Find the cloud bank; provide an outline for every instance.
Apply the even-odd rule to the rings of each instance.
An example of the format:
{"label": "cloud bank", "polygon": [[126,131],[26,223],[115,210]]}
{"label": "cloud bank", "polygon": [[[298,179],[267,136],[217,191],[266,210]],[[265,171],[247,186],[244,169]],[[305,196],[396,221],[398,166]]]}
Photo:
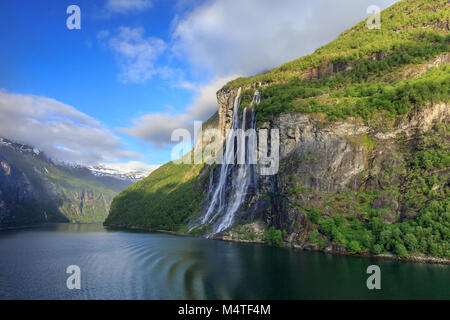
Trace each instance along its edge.
{"label": "cloud bank", "polygon": [[139,154],[125,149],[122,141],[111,131],[104,127],[96,120],[70,106],[53,99],[32,95],[14,94],[0,91],[0,136],[36,147],[43,151],[52,158],[67,162],[89,165],[104,161],[114,161],[139,158]]}
{"label": "cloud bank", "polygon": [[174,50],[181,56],[186,56],[195,67],[212,71],[217,76],[235,74],[252,75],[275,67],[309,53],[336,38],[338,34],[355,24],[367,16],[366,10],[369,5],[377,5],[383,8],[393,4],[396,0],[319,0],[313,1],[291,0],[276,1],[270,0],[213,0],[194,9],[177,22],[173,36],[175,41]]}
{"label": "cloud bank", "polygon": [[235,78],[235,76],[229,76],[227,77],[215,79],[209,83],[197,89],[197,95],[192,103],[185,112],[179,114],[165,113],[151,113],[134,120],[133,126],[128,128],[119,128],[118,131],[151,143],[158,148],[164,148],[171,144],[170,138],[172,133],[175,129],[182,128],[189,130],[193,135],[193,120],[207,120],[217,109],[216,91],[229,81]]}
{"label": "cloud bank", "polygon": [[187,59],[194,72],[209,72],[213,78],[209,84],[201,86],[186,82],[181,85],[188,90],[197,87],[197,96],[193,103],[182,113],[176,115],[165,113],[151,113],[134,120],[134,125],[129,128],[121,128],[122,132],[162,147],[169,145],[171,133],[176,128],[190,129],[193,120],[205,120],[217,110],[216,91],[226,82],[238,76],[248,76],[260,73],[307,54],[336,38],[338,34],[368,16],[367,7],[374,4],[383,9],[397,1],[393,0],[319,0],[313,1],[291,0],[276,1],[270,0],[212,0],[196,6],[181,17],[177,17],[173,22],[173,32],[170,50],[181,59]]}
{"label": "cloud bank", "polygon": [[107,45],[113,52],[118,62],[121,71],[118,76],[121,81],[125,83],[131,82],[134,83],[142,83],[148,80],[158,73],[165,73],[166,67],[158,68],[155,64],[157,60],[165,51],[167,47],[164,41],[157,38],[145,36],[145,30],[142,28],[119,27],[117,34],[110,37],[110,33],[106,30],[101,30],[96,37],[102,41],[107,41]]}

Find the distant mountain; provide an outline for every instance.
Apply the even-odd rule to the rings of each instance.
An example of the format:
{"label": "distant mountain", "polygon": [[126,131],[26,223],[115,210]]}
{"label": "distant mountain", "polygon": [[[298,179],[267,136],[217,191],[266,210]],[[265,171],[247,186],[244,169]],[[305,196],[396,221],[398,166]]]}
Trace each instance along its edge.
{"label": "distant mountain", "polygon": [[157,165],[139,168],[134,168],[126,167],[116,164],[101,164],[94,166],[89,166],[88,169],[95,175],[101,177],[111,177],[116,178],[122,180],[135,182],[140,180],[148,176],[152,171],[156,170],[159,166]]}
{"label": "distant mountain", "polygon": [[14,142],[4,138],[0,138],[0,228],[29,225],[51,222],[103,222],[108,213],[112,199],[117,193],[131,185],[136,179],[138,175],[128,178],[123,175],[120,179],[113,175],[101,176],[95,174],[85,167],[60,164],[53,161],[42,152],[34,147]]}

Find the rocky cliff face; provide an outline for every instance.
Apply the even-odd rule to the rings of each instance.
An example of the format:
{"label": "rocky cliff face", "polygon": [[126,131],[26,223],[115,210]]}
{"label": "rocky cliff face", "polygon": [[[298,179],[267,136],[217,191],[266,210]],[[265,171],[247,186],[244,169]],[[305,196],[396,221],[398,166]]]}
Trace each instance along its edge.
{"label": "rocky cliff face", "polygon": [[[262,223],[286,231],[284,240],[294,245],[302,247],[308,246],[311,232],[316,228],[306,215],[312,209],[321,211],[324,217],[360,211],[360,208],[352,197],[364,192],[376,194],[369,205],[374,209],[384,208],[382,219],[390,224],[417,217],[417,208],[408,204],[406,197],[401,191],[408,183],[404,172],[406,163],[425,137],[430,134],[435,126],[450,122],[450,108],[448,103],[430,103],[427,107],[412,113],[396,122],[389,130],[371,127],[356,119],[348,119],[344,121],[330,122],[320,115],[310,115],[302,113],[282,113],[269,122],[261,123],[257,129],[280,129],[280,171],[275,176],[262,176],[257,174],[257,187],[251,190],[236,216],[235,224],[251,230],[258,229],[257,238],[261,239],[263,233],[256,226]],[[233,112],[233,102],[237,94],[237,90],[224,88],[218,92],[219,112],[219,129],[222,133],[230,129]],[[215,236],[226,239],[238,238],[243,235],[233,229]],[[213,181],[217,181],[220,165],[211,171]],[[208,184],[205,188],[205,193],[209,194],[214,185]],[[433,186],[441,189],[446,188],[446,184]],[[345,250],[336,246],[335,250]],[[255,225],[252,221],[261,221]]]}
{"label": "rocky cliff face", "polygon": [[5,161],[0,161],[0,177],[1,175],[0,186],[1,194],[8,194],[19,202],[23,202],[35,200],[34,190],[29,180],[25,174],[11,165]]}
{"label": "rocky cliff face", "polygon": [[[0,148],[0,228],[21,225],[29,225],[48,222],[69,222],[59,211],[56,202],[52,202],[53,197],[50,186],[44,184],[38,179],[36,174],[32,167],[24,167],[22,161],[27,158],[34,159],[41,158],[30,148],[24,148],[20,145],[12,143],[2,138]],[[18,156],[22,159],[17,164],[14,160]]]}

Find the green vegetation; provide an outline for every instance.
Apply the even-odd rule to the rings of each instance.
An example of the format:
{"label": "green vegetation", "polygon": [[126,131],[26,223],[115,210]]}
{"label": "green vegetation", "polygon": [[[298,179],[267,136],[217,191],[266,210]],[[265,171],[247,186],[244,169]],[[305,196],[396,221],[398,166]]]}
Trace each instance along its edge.
{"label": "green vegetation", "polygon": [[[110,213],[105,223],[118,226],[138,226],[150,229],[177,231],[182,230],[188,219],[198,212],[200,205],[204,198],[202,191],[205,178],[200,176],[203,165],[174,164],[170,162],[152,173],[150,176],[134,184],[129,188],[119,194],[112,202]],[[192,232],[205,232],[200,229]]]}
{"label": "green vegetation", "polygon": [[[332,79],[309,80],[296,79],[285,83],[275,84],[261,89],[261,102],[256,108],[258,122],[263,122],[269,120],[275,115],[286,112],[322,113],[326,115],[329,121],[351,117],[359,117],[367,122],[382,113],[389,117],[402,116],[407,114],[413,110],[422,108],[429,102],[449,101],[450,75],[450,68],[447,64],[442,67],[432,69],[417,79],[397,80],[393,82],[379,82],[375,81],[356,83],[352,84],[349,78],[341,76],[337,76]],[[450,45],[447,44],[446,50],[450,52]],[[446,42],[450,44],[450,36]],[[244,102],[248,102],[247,98]]]}
{"label": "green vegetation", "polygon": [[370,204],[380,196],[380,192],[370,193],[358,192],[353,195],[348,196],[351,203],[352,196],[360,204],[353,213],[345,214],[337,214],[330,217],[323,217],[320,211],[313,209],[308,212],[308,219],[319,226],[321,232],[333,242],[348,247],[351,253],[370,251],[378,254],[388,252],[394,252],[397,256],[414,255],[425,255],[450,258],[450,189],[448,185],[449,181],[450,153],[450,132],[448,124],[437,124],[431,133],[421,137],[413,153],[404,160],[405,170],[399,173],[406,183],[400,185],[392,185],[387,192],[392,195],[398,195],[411,214],[418,213],[417,218],[404,220],[396,223],[389,223],[383,218],[390,208],[373,209]]}
{"label": "green vegetation", "polygon": [[[369,251],[379,254],[390,251],[399,256],[421,254],[439,257],[450,258],[450,201],[448,199],[440,203],[435,201],[426,206],[420,213],[417,219],[394,224],[389,224],[383,221],[377,213],[373,213],[363,219],[353,216],[346,216],[338,215],[327,218],[320,218],[318,222],[321,232],[329,238],[334,243],[348,247],[351,253],[358,253]],[[318,234],[315,234],[314,239],[310,239],[311,243],[317,243]]]}
{"label": "green vegetation", "polygon": [[319,223],[320,215],[321,217],[321,212],[313,208],[308,212],[308,214],[307,215],[310,221],[317,224]]}
{"label": "green vegetation", "polygon": [[237,225],[236,227],[232,229],[233,238],[235,238],[235,237],[240,240],[252,241],[256,239],[257,239],[257,235],[254,230],[250,226],[246,225]]}
{"label": "green vegetation", "polygon": [[283,235],[281,230],[277,230],[274,226],[272,226],[267,230],[265,231],[263,237],[263,241],[270,244],[278,245],[282,243],[283,241]]}
{"label": "green vegetation", "polygon": [[312,231],[310,235],[309,242],[312,244],[318,244],[319,242],[319,233],[317,229],[316,229]]}
{"label": "green vegetation", "polygon": [[249,89],[242,91],[240,98],[241,98],[241,103],[239,107],[239,113],[242,114],[243,110],[248,107],[249,107],[254,96],[255,90],[254,88],[249,88]]}
{"label": "green vegetation", "polygon": [[[416,150],[412,156],[407,162],[407,171],[405,177],[407,181],[405,193],[405,202],[414,210],[418,211],[426,208],[426,206],[434,200],[443,205],[443,201],[449,201],[450,197],[449,178],[448,168],[450,167],[450,124],[439,124],[434,127],[434,131],[430,134],[422,138],[418,144]],[[450,215],[450,210],[447,210],[447,214]]]}
{"label": "green vegetation", "polygon": [[313,230],[310,235],[310,236],[309,240],[310,244],[317,245],[322,249],[326,248],[326,243],[323,237],[321,237],[318,231],[319,230]]}

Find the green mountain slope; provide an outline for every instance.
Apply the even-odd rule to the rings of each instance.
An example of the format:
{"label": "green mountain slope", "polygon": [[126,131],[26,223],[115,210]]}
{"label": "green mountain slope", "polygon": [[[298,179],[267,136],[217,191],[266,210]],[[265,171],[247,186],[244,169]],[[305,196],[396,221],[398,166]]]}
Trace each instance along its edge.
{"label": "green mountain slope", "polygon": [[200,204],[203,199],[203,185],[204,179],[199,175],[204,165],[188,165],[186,164],[176,165],[172,163],[168,163],[157,170],[148,177],[136,183],[118,195],[112,202],[110,214],[104,223],[124,227],[131,227],[136,226],[159,230],[171,230],[182,231],[188,218],[192,216],[193,213],[198,212]]}
{"label": "green mountain slope", "polygon": [[[368,30],[365,20],[344,32],[334,41],[310,55],[288,63],[265,74],[254,77],[237,79],[229,83],[228,87],[248,87],[254,83],[262,83],[267,86],[260,90],[263,102],[257,107],[258,120],[263,121],[269,120],[275,115],[285,112],[321,113],[326,115],[329,120],[345,119],[351,116],[361,117],[366,121],[377,119],[381,115],[391,122],[399,115],[404,115],[421,106],[427,101],[447,101],[449,93],[448,67],[442,70],[430,69],[429,63],[442,54],[447,61],[450,44],[449,24],[450,8],[447,0],[424,1],[420,0],[409,0],[400,2],[382,12],[382,22],[381,29]],[[243,103],[243,107],[250,102],[252,89],[248,89],[250,94],[243,93],[247,98]]]}
{"label": "green mountain slope", "polygon": [[[282,150],[292,150],[282,157],[277,179],[280,189],[272,192],[268,181],[260,178],[260,189],[247,199],[246,208],[239,213],[235,227],[223,236],[228,239],[260,239],[272,243],[285,242],[300,247],[352,253],[393,253],[400,257],[408,254],[450,258],[450,143],[449,128],[450,46],[449,25],[450,7],[447,0],[404,0],[383,11],[381,29],[368,30],[365,20],[344,32],[334,41],[312,54],[285,64],[265,74],[233,80],[218,92],[232,101],[238,87],[242,88],[240,111],[249,106],[255,89],[261,93],[261,104],[254,106],[259,126],[280,128]],[[209,192],[208,177],[215,167],[168,164],[114,199],[106,224],[182,231],[204,212],[205,198]],[[263,237],[255,233],[251,222],[261,219],[269,229]],[[207,232],[208,226],[199,225],[193,232]],[[230,108],[221,99],[220,108]],[[254,211],[256,207],[266,209]]]}
{"label": "green mountain slope", "polygon": [[30,147],[2,139],[0,149],[0,228],[35,224],[49,222],[103,222],[107,215],[113,197],[120,191],[129,186],[131,182],[118,180],[110,177],[96,177],[88,169],[80,167],[71,167],[55,164],[42,153],[37,153]]}

